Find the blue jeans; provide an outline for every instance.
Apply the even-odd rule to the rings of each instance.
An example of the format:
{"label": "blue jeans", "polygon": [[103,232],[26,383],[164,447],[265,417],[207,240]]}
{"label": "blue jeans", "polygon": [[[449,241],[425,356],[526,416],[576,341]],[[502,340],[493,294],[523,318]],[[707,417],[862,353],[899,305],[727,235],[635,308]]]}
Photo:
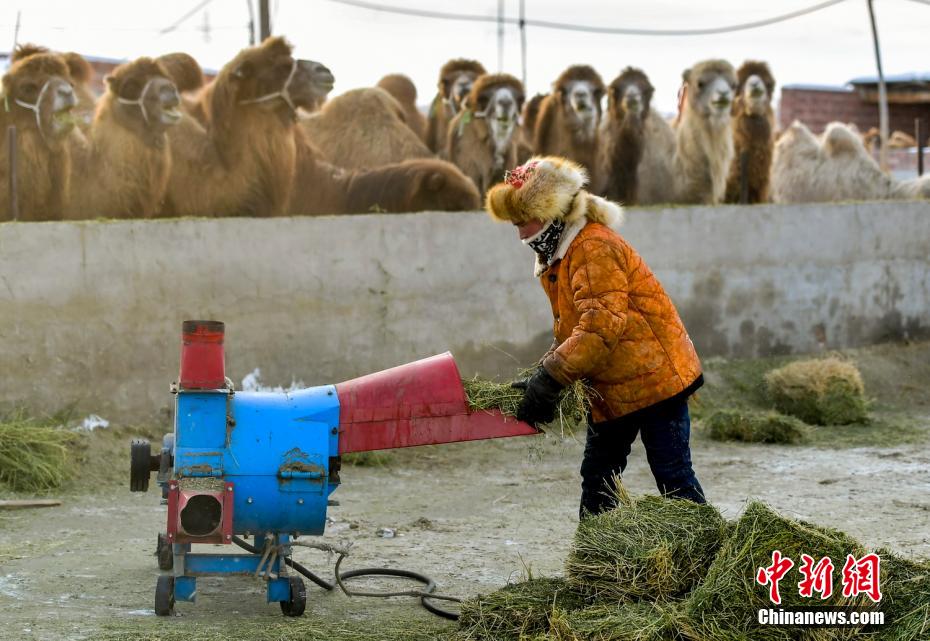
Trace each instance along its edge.
{"label": "blue jeans", "polygon": [[622,475],[634,441],[639,433],[646,451],[646,456],[660,493],[668,497],[689,499],[698,503],[705,503],[704,493],[693,471],[689,444],[690,432],[690,419],[686,398],[668,400],[620,418],[589,425],[581,470],[582,492],[580,513],[582,517],[587,513],[598,514],[615,506],[613,477]]}

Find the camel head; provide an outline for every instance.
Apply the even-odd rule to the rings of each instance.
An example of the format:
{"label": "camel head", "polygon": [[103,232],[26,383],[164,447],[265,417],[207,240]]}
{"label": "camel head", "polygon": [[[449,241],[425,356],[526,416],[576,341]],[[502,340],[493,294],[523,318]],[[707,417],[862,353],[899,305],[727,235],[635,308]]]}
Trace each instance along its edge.
{"label": "camel head", "polygon": [[144,57],[118,67],[106,77],[107,93],[104,99],[110,106],[118,123],[130,130],[140,134],[162,134],[169,127],[178,123],[182,117],[179,92],[168,71],[159,61]]}
{"label": "camel head", "polygon": [[478,77],[486,73],[485,68],[478,61],[463,59],[454,59],[447,62],[441,69],[438,87],[443,100],[451,107],[453,114],[458,113],[461,109],[472,88],[475,81]]}
{"label": "camel head", "polygon": [[286,120],[296,117],[297,104],[294,97],[313,90],[307,86],[311,81],[311,75],[301,71],[300,63],[292,56],[292,46],[282,37],[274,36],[266,39],[261,45],[244,49],[230,62],[223,67],[215,80],[210,98],[211,120],[218,123],[239,109],[277,114]]}
{"label": "camel head", "polygon": [[13,123],[22,131],[37,131],[47,144],[55,144],[64,139],[74,126],[71,111],[78,102],[71,82],[67,63],[60,55],[49,53],[35,53],[14,63],[2,79],[4,108],[11,116]]}
{"label": "camel head", "polygon": [[720,127],[729,125],[732,104],[735,97],[737,86],[737,78],[732,65],[722,60],[709,60],[698,63],[683,73],[683,80],[687,86],[687,107],[701,118],[709,120],[714,126]]}
{"label": "camel head", "polygon": [[513,76],[506,74],[488,74],[478,78],[474,84],[467,100],[468,105],[474,112],[476,117],[485,118],[490,129],[495,146],[500,152],[508,145],[515,130],[524,101],[524,94],[522,83]]}
{"label": "camel head", "polygon": [[333,74],[324,64],[308,59],[298,59],[297,68],[292,85],[291,96],[296,105],[310,112],[314,111],[320,107],[334,87],[335,79]]}
{"label": "camel head", "polygon": [[554,92],[560,97],[564,112],[573,125],[593,137],[599,123],[601,112],[601,101],[605,92],[605,88],[602,80],[598,73],[591,67],[586,65],[575,65],[565,70],[553,85]]}
{"label": "camel head", "polygon": [[612,117],[621,122],[628,116],[642,120],[648,115],[654,89],[644,72],[632,67],[627,67],[610,85],[608,93],[608,111]]}
{"label": "camel head", "polygon": [[746,112],[752,115],[763,115],[769,110],[775,87],[775,81],[767,64],[760,61],[746,61],[740,67],[737,72],[739,102],[743,105]]}

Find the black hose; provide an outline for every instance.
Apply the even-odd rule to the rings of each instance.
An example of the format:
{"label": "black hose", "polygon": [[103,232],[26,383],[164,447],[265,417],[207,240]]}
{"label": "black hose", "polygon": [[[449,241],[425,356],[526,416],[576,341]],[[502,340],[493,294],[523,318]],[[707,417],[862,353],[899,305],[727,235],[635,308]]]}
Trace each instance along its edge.
{"label": "black hose", "polygon": [[[445,610],[431,603],[429,599],[445,600],[459,602],[459,598],[432,594],[436,586],[435,581],[423,574],[408,570],[383,568],[366,568],[340,572],[339,568],[345,554],[339,556],[335,568],[336,585],[331,583],[319,577],[302,565],[287,556],[282,557],[286,564],[325,590],[332,591],[338,585],[347,596],[356,596],[386,598],[394,596],[415,596],[420,598],[421,605],[428,611],[443,618],[451,620],[458,620],[459,614]],[[425,585],[424,590],[389,592],[356,592],[350,591],[343,585],[342,581],[362,576],[385,576],[415,580]],[[260,554],[262,551],[237,536],[232,536],[232,542],[243,549],[253,554]]]}
{"label": "black hose", "polygon": [[[305,567],[287,556],[284,557],[285,563],[323,589],[331,592],[336,586],[321,578]],[[261,554],[261,550],[251,545],[237,536],[232,536],[233,543],[253,554]]]}

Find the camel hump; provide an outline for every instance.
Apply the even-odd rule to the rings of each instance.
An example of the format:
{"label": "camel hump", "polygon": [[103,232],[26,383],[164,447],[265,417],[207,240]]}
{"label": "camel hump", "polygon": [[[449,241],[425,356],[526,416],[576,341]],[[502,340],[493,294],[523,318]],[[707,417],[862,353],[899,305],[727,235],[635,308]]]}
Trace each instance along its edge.
{"label": "camel hump", "polygon": [[203,73],[201,67],[193,57],[186,53],[176,52],[159,56],[156,60],[163,65],[180,92],[194,91],[202,87],[204,83]]}

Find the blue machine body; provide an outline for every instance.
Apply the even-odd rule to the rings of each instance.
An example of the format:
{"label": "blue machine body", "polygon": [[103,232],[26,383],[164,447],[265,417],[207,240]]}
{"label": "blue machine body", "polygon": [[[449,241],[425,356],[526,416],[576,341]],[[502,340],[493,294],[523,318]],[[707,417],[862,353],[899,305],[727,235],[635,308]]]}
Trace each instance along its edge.
{"label": "blue machine body", "polygon": [[329,496],[338,484],[338,475],[332,474],[331,463],[338,455],[339,402],[334,386],[329,385],[288,392],[178,391],[176,401],[174,448],[174,467],[177,478],[215,477],[234,483],[233,529],[235,533],[323,534]]}

